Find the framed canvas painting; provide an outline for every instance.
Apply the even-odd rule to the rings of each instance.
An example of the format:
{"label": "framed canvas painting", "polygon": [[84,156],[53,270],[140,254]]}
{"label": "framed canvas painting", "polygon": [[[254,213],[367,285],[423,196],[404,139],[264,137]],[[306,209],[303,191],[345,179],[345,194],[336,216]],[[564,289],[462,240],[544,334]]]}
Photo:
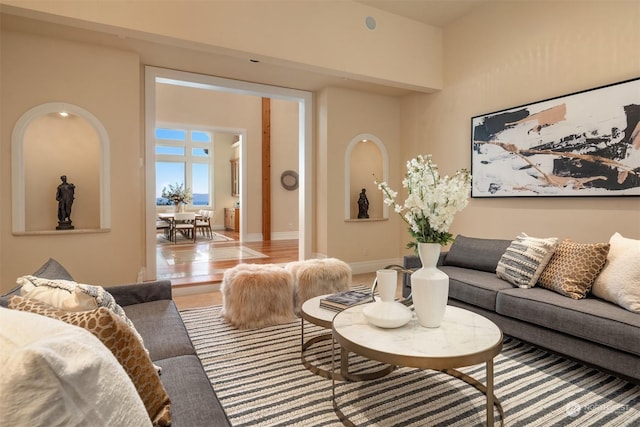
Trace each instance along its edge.
{"label": "framed canvas painting", "polygon": [[626,81],[471,118],[472,150],[472,197],[583,196],[640,196],[640,78]]}

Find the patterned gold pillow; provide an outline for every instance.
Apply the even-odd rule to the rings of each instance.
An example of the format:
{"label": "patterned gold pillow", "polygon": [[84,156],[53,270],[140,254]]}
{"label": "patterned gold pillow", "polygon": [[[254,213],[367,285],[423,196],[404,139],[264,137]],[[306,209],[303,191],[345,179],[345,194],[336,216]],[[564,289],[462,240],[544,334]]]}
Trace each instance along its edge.
{"label": "patterned gold pillow", "polygon": [[66,323],[84,328],[97,337],[113,354],[129,376],[142,400],[154,426],[167,426],[171,425],[170,406],[170,400],[155,368],[144,348],[131,329],[121,317],[104,307],[89,311],[77,312],[71,312],[65,311],[36,300],[14,295],[9,302],[9,308],[38,314],[63,321]]}
{"label": "patterned gold pillow", "polygon": [[554,254],[541,275],[539,281],[540,286],[574,299],[583,299],[590,290],[596,278],[605,265],[610,247],[609,243],[584,244],[573,242],[569,239],[565,239],[558,246]]}

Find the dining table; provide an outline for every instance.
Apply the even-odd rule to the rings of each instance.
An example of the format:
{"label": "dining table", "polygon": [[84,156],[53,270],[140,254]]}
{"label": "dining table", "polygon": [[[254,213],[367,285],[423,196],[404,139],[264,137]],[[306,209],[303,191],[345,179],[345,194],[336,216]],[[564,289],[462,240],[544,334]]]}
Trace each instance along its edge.
{"label": "dining table", "polygon": [[[173,230],[174,224],[175,212],[158,212],[157,215],[158,219],[165,221],[170,224],[169,236],[173,236]],[[193,212],[195,213],[195,221],[203,219],[203,215],[197,212]],[[170,238],[170,240],[174,240],[172,239]]]}

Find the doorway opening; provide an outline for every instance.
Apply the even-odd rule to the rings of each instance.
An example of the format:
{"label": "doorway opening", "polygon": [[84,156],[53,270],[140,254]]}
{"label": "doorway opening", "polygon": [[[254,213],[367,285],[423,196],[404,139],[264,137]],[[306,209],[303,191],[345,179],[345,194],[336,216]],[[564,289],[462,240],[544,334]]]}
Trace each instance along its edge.
{"label": "doorway opening", "polygon": [[[297,259],[305,259],[311,255],[311,214],[312,210],[311,187],[311,166],[312,96],[309,92],[238,81],[191,73],[154,67],[145,67],[145,150],[146,166],[145,170],[146,186],[146,234],[145,255],[146,261],[145,280],[155,280],[157,276],[156,245],[156,233],[154,229],[156,213],[156,178],[155,161],[156,157],[154,132],[158,124],[157,111],[157,85],[173,85],[203,90],[218,91],[229,94],[245,95],[292,101],[298,104],[298,152],[297,165],[299,172],[298,209],[298,235]],[[239,206],[246,206],[253,201],[248,199],[247,176],[247,152],[246,143],[239,146]],[[247,215],[240,215],[239,234],[239,242],[248,244],[254,237],[248,230]]]}

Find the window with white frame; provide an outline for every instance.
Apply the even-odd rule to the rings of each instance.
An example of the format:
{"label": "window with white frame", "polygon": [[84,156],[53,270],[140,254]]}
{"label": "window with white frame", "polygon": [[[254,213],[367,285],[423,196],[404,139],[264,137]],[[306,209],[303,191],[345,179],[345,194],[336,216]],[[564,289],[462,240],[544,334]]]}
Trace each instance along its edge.
{"label": "window with white frame", "polygon": [[173,185],[180,184],[190,189],[193,197],[189,206],[200,207],[211,207],[212,191],[213,148],[213,138],[211,132],[185,126],[180,128],[155,128],[156,180],[156,206],[173,204],[169,200],[161,196],[163,188]]}

